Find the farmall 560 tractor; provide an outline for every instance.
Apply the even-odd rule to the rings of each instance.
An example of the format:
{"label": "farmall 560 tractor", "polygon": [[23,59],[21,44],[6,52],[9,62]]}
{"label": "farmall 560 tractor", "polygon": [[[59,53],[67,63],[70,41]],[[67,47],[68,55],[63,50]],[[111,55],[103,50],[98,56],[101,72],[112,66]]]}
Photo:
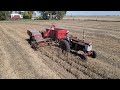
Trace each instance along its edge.
{"label": "farmall 560 tractor", "polygon": [[83,40],[79,40],[78,38],[71,35],[69,36],[68,37],[67,32],[70,32],[66,29],[55,28],[55,25],[52,25],[51,28],[47,28],[45,32],[41,32],[37,30],[27,30],[27,32],[29,36],[29,43],[30,43],[32,48],[36,50],[40,47],[48,45],[52,43],[53,42],[57,44],[62,50],[68,52],[73,51],[71,50],[78,52],[76,51],[81,51],[84,53],[82,54],[83,58],[81,59],[87,60],[87,56],[91,56],[92,58],[96,58],[97,55],[95,51],[93,50],[92,49],[92,44],[91,42],[87,42]]}

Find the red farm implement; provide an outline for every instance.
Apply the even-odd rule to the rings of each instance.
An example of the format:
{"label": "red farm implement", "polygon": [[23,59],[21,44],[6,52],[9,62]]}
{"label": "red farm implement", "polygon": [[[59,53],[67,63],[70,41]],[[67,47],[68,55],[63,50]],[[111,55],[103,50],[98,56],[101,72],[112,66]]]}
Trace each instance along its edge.
{"label": "red farm implement", "polygon": [[45,32],[41,32],[36,30],[27,30],[27,32],[29,36],[29,43],[31,44],[32,48],[36,50],[40,47],[48,45],[52,43],[54,43],[58,45],[62,50],[67,52],[76,51],[74,52],[82,51],[83,53],[82,55],[84,60],[87,60],[87,56],[91,56],[92,58],[96,58],[97,55],[95,51],[93,50],[92,49],[92,44],[93,43],[82,40],[79,40],[78,38],[71,35],[69,36],[67,35],[69,31],[66,29],[57,28],[53,25],[52,24],[51,28],[47,28]]}

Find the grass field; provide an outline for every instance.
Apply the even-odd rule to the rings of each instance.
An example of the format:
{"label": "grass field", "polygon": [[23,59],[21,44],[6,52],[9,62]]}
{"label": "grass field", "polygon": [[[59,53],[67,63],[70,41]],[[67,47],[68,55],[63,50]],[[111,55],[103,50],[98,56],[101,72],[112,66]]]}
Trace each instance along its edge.
{"label": "grass field", "polygon": [[[76,16],[74,20],[69,17],[65,17],[64,20],[58,21],[52,20],[54,21],[48,20],[36,20],[6,21],[1,21],[0,24],[0,78],[10,78],[26,79],[28,78],[33,79],[31,78],[40,79],[105,79],[103,78],[108,79],[108,78],[113,79],[120,79],[120,26],[120,17],[113,17],[108,16],[104,17],[77,17]],[[47,28],[51,26],[51,24],[55,24],[57,28],[63,28],[67,29],[74,35],[81,39],[82,39],[82,34],[84,29],[85,33],[85,39],[88,40],[92,41],[93,45],[93,49],[97,52],[98,55],[96,59],[95,59],[88,57],[88,61],[87,62],[83,62],[76,56],[70,54],[67,60],[66,57],[60,53],[57,53],[58,49],[60,52],[60,48],[50,47],[46,47],[42,48],[38,51],[34,51],[30,46],[26,40],[27,39],[29,38],[27,34],[27,30],[30,29],[35,29],[41,31],[45,31],[45,28]]]}

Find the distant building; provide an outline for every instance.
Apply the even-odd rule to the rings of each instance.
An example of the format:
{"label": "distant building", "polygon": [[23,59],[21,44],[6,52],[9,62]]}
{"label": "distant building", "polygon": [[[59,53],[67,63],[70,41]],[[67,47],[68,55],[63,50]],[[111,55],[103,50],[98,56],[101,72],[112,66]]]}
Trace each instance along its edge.
{"label": "distant building", "polygon": [[18,20],[23,18],[23,15],[19,14],[20,11],[12,11],[10,15],[10,18],[13,20]]}
{"label": "distant building", "polygon": [[11,15],[10,13],[10,18],[13,20],[18,20],[23,18],[23,15],[16,13],[12,13]]}
{"label": "distant building", "polygon": [[[12,11],[10,17],[12,20],[17,20],[23,18],[23,15],[20,14],[20,12],[25,12],[23,11]],[[34,19],[33,20],[41,16],[41,13],[37,11],[33,11],[32,18],[30,19]]]}

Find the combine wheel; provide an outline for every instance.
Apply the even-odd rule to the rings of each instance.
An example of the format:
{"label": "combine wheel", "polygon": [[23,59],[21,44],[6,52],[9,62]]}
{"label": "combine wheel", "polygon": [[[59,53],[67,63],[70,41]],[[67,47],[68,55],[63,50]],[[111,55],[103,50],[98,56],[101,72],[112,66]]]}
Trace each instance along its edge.
{"label": "combine wheel", "polygon": [[68,41],[64,40],[61,40],[59,44],[60,47],[63,51],[70,52],[70,43],[69,45]]}

